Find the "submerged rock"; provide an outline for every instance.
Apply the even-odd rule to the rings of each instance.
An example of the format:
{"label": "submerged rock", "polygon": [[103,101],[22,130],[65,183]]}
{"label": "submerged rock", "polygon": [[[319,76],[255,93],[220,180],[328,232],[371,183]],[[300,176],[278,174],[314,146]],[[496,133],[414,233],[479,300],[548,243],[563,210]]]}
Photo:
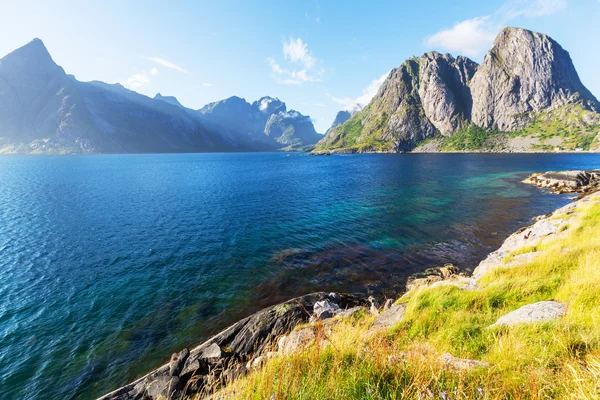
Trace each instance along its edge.
{"label": "submerged rock", "polygon": [[[247,363],[275,348],[280,337],[287,335],[299,324],[307,322],[311,316],[310,310],[314,309],[317,303],[322,304],[316,308],[324,312],[350,310],[358,306],[365,306],[367,302],[353,295],[319,292],[303,296],[262,310],[234,324],[190,351],[186,349],[173,355],[170,362],[133,382],[100,398],[102,400],[111,400],[142,399],[153,400],[161,398],[177,399],[184,395],[213,391],[220,386],[244,374],[247,370]],[[294,333],[296,342],[308,340],[311,335],[308,331],[301,330]],[[288,344],[286,348],[292,348],[294,344]]]}

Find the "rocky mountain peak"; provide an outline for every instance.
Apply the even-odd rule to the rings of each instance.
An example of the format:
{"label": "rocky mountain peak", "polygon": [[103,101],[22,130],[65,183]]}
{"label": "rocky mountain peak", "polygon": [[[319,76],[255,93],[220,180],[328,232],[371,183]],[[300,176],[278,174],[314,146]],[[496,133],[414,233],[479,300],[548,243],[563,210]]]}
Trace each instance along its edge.
{"label": "rocky mountain peak", "polygon": [[201,108],[199,111],[204,114],[212,114],[217,117],[224,117],[228,118],[233,115],[238,114],[246,113],[250,112],[251,106],[246,100],[237,96],[233,96],[226,99],[210,103]]}
{"label": "rocky mountain peak", "polygon": [[45,79],[49,79],[49,75],[58,74],[65,75],[63,69],[56,64],[53,60],[45,46],[41,40],[37,38],[10,53],[0,60],[0,73],[3,75],[40,76]]}
{"label": "rocky mountain peak", "polygon": [[522,128],[531,120],[533,113],[548,109],[558,108],[567,104],[580,103],[585,109],[595,111],[600,108],[597,101],[581,82],[568,52],[547,35],[519,28],[509,27],[502,30],[496,38],[492,47],[487,53],[481,66],[473,78],[470,86],[473,99],[472,119],[475,124],[486,128],[510,131]]}
{"label": "rocky mountain peak", "polygon": [[350,111],[344,110],[342,110],[337,113],[332,124],[328,130],[327,130],[326,134],[330,132],[331,130],[337,126],[342,124],[351,118],[352,115]]}
{"label": "rocky mountain peak", "polygon": [[597,100],[583,85],[579,78],[568,53],[555,41],[547,35],[518,28],[510,27],[501,31],[481,65],[463,56],[455,57],[433,51],[407,60],[399,67],[392,70],[380,88],[377,94],[367,106],[344,123],[330,129],[317,148],[357,151],[410,151],[424,139],[436,136],[451,136],[473,124],[488,130],[515,131],[523,129],[543,112],[552,112],[568,105],[595,115],[586,116],[583,125],[593,123],[600,107]]}
{"label": "rocky mountain peak", "polygon": [[185,107],[180,103],[176,97],[172,96],[164,96],[160,93],[157,93],[154,98],[154,99],[163,101],[181,108]]}
{"label": "rocky mountain peak", "polygon": [[273,98],[269,96],[264,96],[258,100],[253,103],[253,107],[257,108],[261,112],[268,115],[274,114],[281,111],[285,113],[287,109],[286,104],[277,98]]}
{"label": "rocky mountain peak", "polygon": [[423,107],[425,115],[438,131],[444,135],[449,135],[463,128],[470,120],[472,101],[468,83],[474,75],[478,66],[475,62],[465,57],[455,58],[449,54],[442,54],[435,52],[429,52],[419,58],[419,94]]}

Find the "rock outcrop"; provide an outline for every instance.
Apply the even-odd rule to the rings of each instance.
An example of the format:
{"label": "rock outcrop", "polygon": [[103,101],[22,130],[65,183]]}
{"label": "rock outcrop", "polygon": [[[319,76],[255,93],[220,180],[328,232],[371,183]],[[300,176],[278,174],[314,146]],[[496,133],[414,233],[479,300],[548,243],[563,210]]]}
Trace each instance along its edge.
{"label": "rock outcrop", "polygon": [[542,173],[535,173],[523,181],[526,183],[533,184],[539,187],[551,189],[555,193],[559,194],[568,193],[576,193],[584,195],[600,190],[600,170],[592,170],[588,171],[582,170],[573,170],[569,171],[553,171]]}
{"label": "rock outcrop", "polygon": [[366,301],[351,295],[319,292],[307,295],[262,310],[240,321],[224,330],[190,351],[186,349],[172,355],[170,362],[131,383],[100,398],[100,400],[123,400],[138,399],[155,400],[163,398],[176,399],[186,395],[211,393],[222,385],[246,373],[248,366],[257,366],[266,359],[273,356],[272,350],[278,349],[284,353],[290,349],[295,349],[315,338],[311,330],[301,330],[288,335],[298,324],[308,322],[314,315],[313,311],[321,312],[320,318],[329,318],[347,311],[362,309],[357,307],[366,305]]}
{"label": "rock outcrop", "polygon": [[369,151],[380,150],[396,152],[410,150],[426,138],[433,137],[436,133],[451,134],[465,126],[470,117],[471,100],[467,84],[475,72],[478,64],[465,57],[455,58],[448,54],[444,55],[436,52],[429,52],[418,58],[414,57],[404,62],[399,68],[393,69],[380,88],[377,94],[365,108],[357,113],[344,124],[332,128],[319,144],[319,148],[332,148],[349,147],[364,144],[363,150]]}
{"label": "rock outcrop", "polygon": [[[564,124],[572,138],[570,146],[573,150],[581,143],[590,149],[589,139],[596,135],[596,127],[600,128],[600,104],[582,84],[568,53],[557,43],[546,35],[518,28],[506,28],[499,34],[481,66],[465,57],[431,52],[405,61],[399,68],[393,70],[370,103],[344,123],[331,128],[317,146],[315,153],[342,152],[401,152],[410,151],[431,137],[437,140],[463,132],[467,135],[474,134],[466,128],[477,127],[480,140],[482,134],[524,130],[532,123],[532,132],[525,132],[526,139],[511,144],[503,143],[511,138],[506,135],[498,138],[498,150],[515,149],[546,151],[554,147],[540,141],[539,134],[546,131],[544,124],[554,126]],[[433,146],[434,151],[439,151],[439,146]]]}
{"label": "rock outcrop", "polygon": [[490,328],[493,328],[501,326],[508,326],[518,324],[547,322],[555,320],[563,316],[566,312],[566,306],[556,301],[542,301],[526,305],[499,318]]}
{"label": "rock outcrop", "polygon": [[470,89],[468,85],[477,70],[477,63],[461,55],[455,59],[449,55],[441,55],[435,52],[427,53],[420,58],[420,69],[419,96],[423,106],[424,113],[427,118],[442,135],[450,135],[463,128],[468,124],[471,117],[471,111],[472,101]]}
{"label": "rock outcrop", "polygon": [[488,368],[492,365],[490,363],[478,360],[466,359],[455,357],[449,353],[445,353],[440,356],[440,360],[442,364],[448,368],[459,371],[464,370],[472,370],[477,369]]}
{"label": "rock outcrop", "polygon": [[505,131],[514,131],[522,128],[540,111],[557,108],[568,104],[579,103],[587,110],[599,111],[597,99],[582,85],[569,54],[558,43],[546,35],[523,29],[509,27],[501,31],[472,80],[470,86],[473,99],[472,121],[480,127]]}
{"label": "rock outcrop", "polygon": [[376,319],[370,329],[371,332],[374,332],[385,329],[390,328],[401,322],[404,316],[406,309],[407,304],[392,304],[389,308],[385,309]]}

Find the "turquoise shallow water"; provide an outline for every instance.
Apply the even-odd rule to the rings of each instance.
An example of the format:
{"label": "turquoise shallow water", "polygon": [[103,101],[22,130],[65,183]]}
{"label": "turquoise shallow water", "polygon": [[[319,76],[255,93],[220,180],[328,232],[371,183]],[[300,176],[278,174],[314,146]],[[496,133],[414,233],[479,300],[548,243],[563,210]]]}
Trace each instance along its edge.
{"label": "turquoise shallow water", "polygon": [[552,169],[600,167],[600,155],[357,155],[320,157],[274,154],[135,155],[0,157],[0,387],[2,399],[89,399],[115,388],[165,361],[174,350],[199,342],[209,334],[263,306],[314,290],[337,290],[391,296],[401,291],[408,275],[447,261],[470,270],[479,258],[499,245],[506,235],[536,216],[566,203],[568,199],[519,183],[527,173]]}

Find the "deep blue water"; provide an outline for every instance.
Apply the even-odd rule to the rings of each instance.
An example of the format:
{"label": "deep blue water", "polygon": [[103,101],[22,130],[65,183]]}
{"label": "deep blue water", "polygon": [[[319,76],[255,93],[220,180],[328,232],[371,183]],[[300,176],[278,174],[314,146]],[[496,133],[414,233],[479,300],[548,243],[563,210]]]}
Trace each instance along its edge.
{"label": "deep blue water", "polygon": [[92,398],[115,388],[161,364],[173,351],[196,343],[217,330],[262,306],[315,290],[337,290],[391,297],[402,290],[408,275],[449,261],[471,270],[483,255],[498,246],[506,235],[536,216],[566,203],[568,199],[520,183],[527,173],[543,170],[600,167],[600,155],[358,155],[319,157],[260,154],[133,155],[0,157],[0,399],[41,399]]}

